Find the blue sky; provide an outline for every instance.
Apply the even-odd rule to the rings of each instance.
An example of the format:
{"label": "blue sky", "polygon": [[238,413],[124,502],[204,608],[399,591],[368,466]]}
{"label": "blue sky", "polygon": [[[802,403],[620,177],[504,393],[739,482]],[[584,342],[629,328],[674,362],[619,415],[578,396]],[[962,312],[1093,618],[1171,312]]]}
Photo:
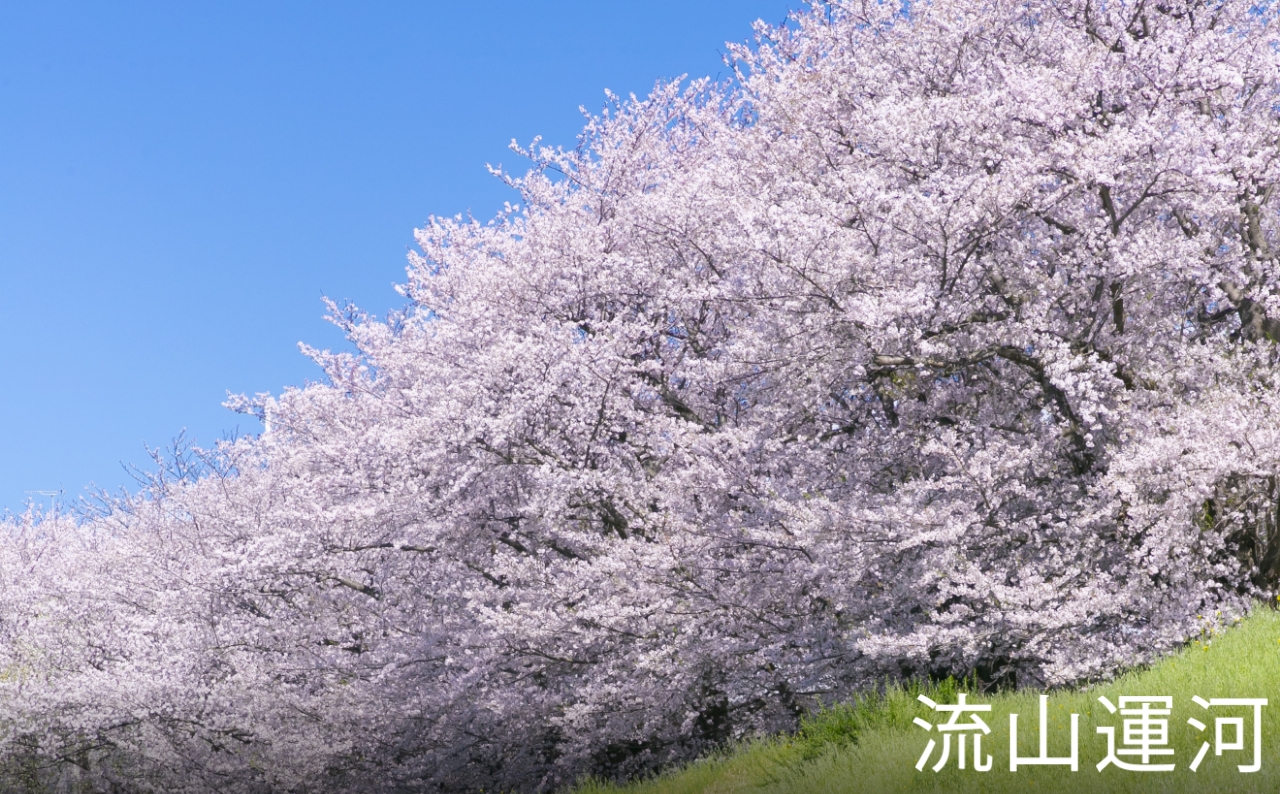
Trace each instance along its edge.
{"label": "blue sky", "polygon": [[513,195],[486,171],[485,163],[525,170],[507,146],[512,139],[571,145],[583,123],[577,107],[599,110],[605,91],[647,93],[658,78],[727,74],[720,58],[725,40],[747,40],[754,18],[779,23],[800,0],[721,0],[409,2],[42,3],[0,5],[0,362],[0,510],[21,510],[28,490],[63,489],[72,501],[91,483],[113,490],[131,483],[121,464],[146,464],[144,445],[163,446],[181,431],[204,446],[231,432],[258,433],[258,422],[220,407],[227,393],[273,392],[320,378],[320,371],[296,350],[299,340],[322,348],[342,345],[340,333],[323,321],[322,294],[380,315],[402,304],[392,285],[402,280],[413,229],[433,214],[491,216]]}

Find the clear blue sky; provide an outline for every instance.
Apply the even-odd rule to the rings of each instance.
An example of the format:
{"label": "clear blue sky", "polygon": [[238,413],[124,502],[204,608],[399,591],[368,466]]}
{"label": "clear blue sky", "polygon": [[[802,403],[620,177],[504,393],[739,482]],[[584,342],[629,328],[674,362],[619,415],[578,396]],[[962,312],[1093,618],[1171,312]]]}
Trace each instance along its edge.
{"label": "clear blue sky", "polygon": [[114,490],[131,482],[120,463],[145,464],[144,444],[161,447],[182,430],[203,446],[230,432],[258,433],[258,422],[220,407],[228,392],[274,392],[321,376],[295,345],[339,346],[342,336],[323,321],[322,294],[380,315],[402,303],[391,287],[402,280],[413,229],[433,214],[491,216],[513,195],[484,169],[486,162],[524,171],[524,164],[506,148],[511,139],[572,145],[583,121],[576,108],[600,109],[604,91],[645,94],[659,78],[727,74],[720,59],[725,40],[746,41],[754,18],[780,23],[800,0],[490,0],[486,2],[363,2],[73,3],[44,0],[0,5],[0,362],[0,510],[21,510],[27,490],[63,488],[72,501],[91,483]]}

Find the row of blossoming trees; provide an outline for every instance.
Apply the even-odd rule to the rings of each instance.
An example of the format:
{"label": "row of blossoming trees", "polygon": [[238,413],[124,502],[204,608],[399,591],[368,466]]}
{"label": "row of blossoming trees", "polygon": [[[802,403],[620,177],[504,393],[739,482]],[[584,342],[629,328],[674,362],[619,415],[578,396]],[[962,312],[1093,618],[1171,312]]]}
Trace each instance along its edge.
{"label": "row of blossoming trees", "polygon": [[327,382],[238,405],[263,417],[271,430],[206,455],[200,476],[157,475],[150,489],[79,521],[29,516],[7,522],[0,544],[0,762],[6,788],[243,791],[550,789],[588,772],[622,777],[748,733],[789,728],[804,710],[892,678],[975,671],[985,682],[1043,686],[1098,678],[1183,641],[1204,609],[1239,610],[1280,576],[1277,231],[1280,131],[1275,13],[1247,2],[840,0],[819,5],[734,52],[737,84],[668,85],[589,120],[576,151],[533,149],[534,172],[516,181],[525,205],[488,223],[436,220],[420,232],[403,291],[412,308],[385,321],[339,313],[358,355],[318,353]]}

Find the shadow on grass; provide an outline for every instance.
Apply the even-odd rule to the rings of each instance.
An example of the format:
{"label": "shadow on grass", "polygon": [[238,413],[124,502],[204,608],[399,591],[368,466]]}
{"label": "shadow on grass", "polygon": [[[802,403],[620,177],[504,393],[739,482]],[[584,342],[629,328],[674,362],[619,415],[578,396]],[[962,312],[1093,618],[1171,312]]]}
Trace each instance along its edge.
{"label": "shadow on grass", "polygon": [[[1010,771],[1009,715],[1018,714],[1018,757],[1039,756],[1040,692],[1028,690],[987,694],[956,680],[891,688],[887,692],[832,706],[805,719],[796,735],[755,740],[662,775],[625,786],[589,781],[576,786],[573,794],[725,794],[732,792],[807,794],[866,792],[1052,792],[1102,794],[1109,792],[1274,792],[1280,790],[1280,613],[1262,606],[1236,627],[1215,636],[1204,635],[1177,654],[1099,685],[1047,692],[1048,756],[1070,756],[1070,714],[1079,714],[1077,771],[1065,765],[1022,766]],[[934,772],[942,741],[918,771],[917,766],[930,738],[939,737],[913,723],[915,717],[936,725],[947,720],[916,698],[922,694],[939,704],[954,704],[963,691],[969,703],[992,706],[980,715],[991,731],[984,736],[982,754],[991,756],[991,771],[974,770],[970,744],[968,769],[958,770],[954,751],[947,765]],[[1150,764],[1175,764],[1173,771],[1130,771],[1111,764],[1099,772],[1096,766],[1108,756],[1108,738],[1098,728],[1114,728],[1116,750],[1127,749],[1125,721],[1138,717],[1111,712],[1098,698],[1120,707],[1120,697],[1170,697],[1171,714],[1152,717],[1153,738],[1159,739],[1162,724],[1165,741],[1149,745],[1173,754],[1149,756]],[[1254,761],[1254,722],[1252,706],[1200,707],[1192,698],[1269,698],[1270,705],[1261,708],[1260,771],[1241,772]],[[1244,733],[1236,743],[1236,722],[1223,724],[1223,746],[1243,745],[1215,753],[1217,718],[1237,719]],[[1196,772],[1189,769],[1206,740],[1211,745]],[[1126,763],[1140,763],[1140,756],[1119,755]],[[1206,726],[1202,732],[1189,719]]]}

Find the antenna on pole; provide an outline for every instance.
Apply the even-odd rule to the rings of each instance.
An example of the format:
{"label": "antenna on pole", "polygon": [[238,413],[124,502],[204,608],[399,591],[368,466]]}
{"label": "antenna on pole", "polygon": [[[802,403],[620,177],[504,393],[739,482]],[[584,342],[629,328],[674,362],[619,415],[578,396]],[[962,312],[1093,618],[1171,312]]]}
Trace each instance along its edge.
{"label": "antenna on pole", "polygon": [[27,490],[23,492],[29,496],[33,495],[50,498],[50,515],[56,516],[57,506],[57,498],[64,492],[60,489],[58,490]]}

